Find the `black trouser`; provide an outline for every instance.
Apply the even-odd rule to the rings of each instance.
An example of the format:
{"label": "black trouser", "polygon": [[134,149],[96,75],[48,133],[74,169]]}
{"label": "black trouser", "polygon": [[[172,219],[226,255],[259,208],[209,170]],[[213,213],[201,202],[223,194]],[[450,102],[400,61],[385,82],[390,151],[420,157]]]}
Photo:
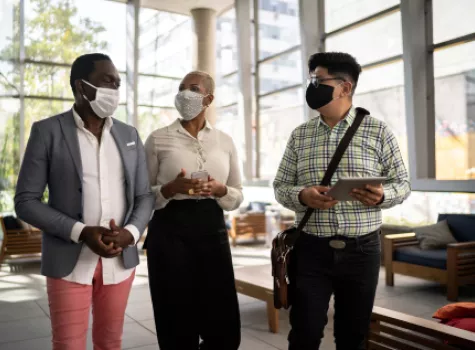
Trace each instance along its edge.
{"label": "black trouser", "polygon": [[240,344],[240,316],[229,243],[222,210],[214,199],[171,201],[164,209],[156,211],[149,225],[146,244],[151,295],[153,304],[158,342],[161,350],[237,350]]}
{"label": "black trouser", "polygon": [[[292,287],[292,298],[293,303],[290,314],[291,330],[289,336],[289,350],[318,350],[323,337],[331,295],[334,294],[335,304],[334,331],[337,350],[354,350],[365,349],[365,339],[368,332],[379,274],[381,249],[379,231],[361,237],[357,239],[335,238],[322,238],[302,233],[296,244],[293,258],[294,265]],[[343,249],[335,249],[330,246],[330,241],[336,239],[343,239],[347,246]]]}

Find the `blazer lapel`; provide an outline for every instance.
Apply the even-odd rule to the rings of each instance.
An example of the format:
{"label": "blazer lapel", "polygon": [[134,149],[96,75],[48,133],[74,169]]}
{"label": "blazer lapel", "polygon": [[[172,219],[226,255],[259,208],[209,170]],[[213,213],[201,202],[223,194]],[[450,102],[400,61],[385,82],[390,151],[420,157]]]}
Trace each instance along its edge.
{"label": "blazer lapel", "polygon": [[[131,177],[131,174],[126,157],[125,158],[126,152],[125,146],[126,147],[125,141],[126,137],[121,135],[120,130],[120,126],[115,122],[114,122],[111,129],[111,133],[114,139],[120,154],[122,160],[122,164],[124,169],[124,173],[127,187],[129,186]],[[127,191],[128,195],[129,191]]]}
{"label": "blazer lapel", "polygon": [[77,127],[74,120],[72,110],[62,115],[59,119],[63,134],[77,172],[79,177],[82,182],[83,175],[82,162],[81,157],[78,137],[77,132]]}

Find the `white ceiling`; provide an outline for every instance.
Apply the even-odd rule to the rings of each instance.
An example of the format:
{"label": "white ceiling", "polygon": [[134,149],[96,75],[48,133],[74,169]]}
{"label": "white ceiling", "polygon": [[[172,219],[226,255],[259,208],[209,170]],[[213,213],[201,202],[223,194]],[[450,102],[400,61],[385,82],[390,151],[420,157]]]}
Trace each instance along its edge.
{"label": "white ceiling", "polygon": [[[216,10],[218,14],[232,7],[234,3],[234,0],[141,0],[140,2],[142,7],[150,8],[165,11],[183,14],[190,15],[190,10],[197,8],[210,8]],[[126,2],[126,0],[114,0],[112,1]]]}

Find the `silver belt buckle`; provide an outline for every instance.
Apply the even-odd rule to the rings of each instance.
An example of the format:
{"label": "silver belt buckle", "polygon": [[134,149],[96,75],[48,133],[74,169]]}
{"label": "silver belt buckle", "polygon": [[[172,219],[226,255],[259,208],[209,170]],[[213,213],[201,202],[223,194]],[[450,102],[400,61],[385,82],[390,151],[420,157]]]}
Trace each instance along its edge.
{"label": "silver belt buckle", "polygon": [[331,247],[335,249],[344,249],[346,246],[346,242],[341,240],[331,240],[329,243],[330,247]]}

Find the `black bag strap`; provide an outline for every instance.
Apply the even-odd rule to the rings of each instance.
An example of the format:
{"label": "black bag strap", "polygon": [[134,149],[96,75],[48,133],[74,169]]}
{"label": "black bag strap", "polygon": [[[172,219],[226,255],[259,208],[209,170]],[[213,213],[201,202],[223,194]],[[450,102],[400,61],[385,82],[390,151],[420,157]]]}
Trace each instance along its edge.
{"label": "black bag strap", "polygon": [[[321,186],[329,186],[331,182],[331,179],[337,168],[347,148],[353,137],[360,125],[365,116],[371,114],[366,109],[358,107],[356,110],[357,113],[354,121],[350,127],[346,132],[344,136],[340,142],[333,156],[321,182],[320,183]],[[304,216],[300,222],[295,233],[295,238],[299,238],[298,237],[307,223],[313,213],[316,210],[312,208],[308,208]]]}

